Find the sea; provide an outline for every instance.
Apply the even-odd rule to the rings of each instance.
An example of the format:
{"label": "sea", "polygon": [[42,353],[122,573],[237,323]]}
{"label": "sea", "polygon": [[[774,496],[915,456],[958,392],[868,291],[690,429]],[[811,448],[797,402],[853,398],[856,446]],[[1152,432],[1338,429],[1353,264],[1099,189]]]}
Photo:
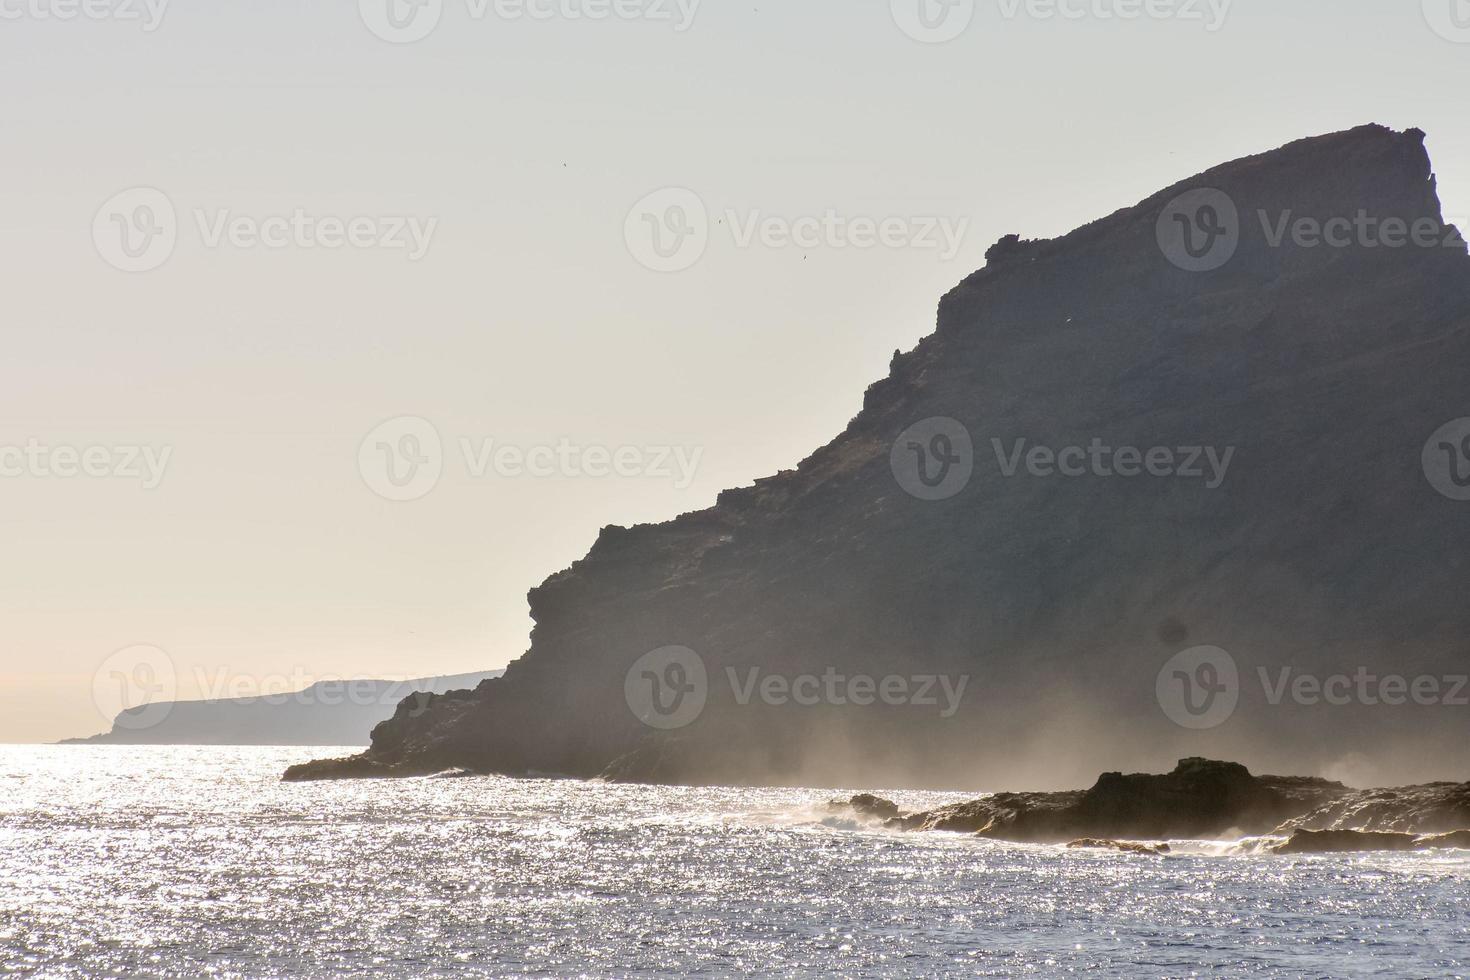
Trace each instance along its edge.
{"label": "sea", "polygon": [[[0,975],[55,978],[498,977],[504,976],[1037,977],[1460,977],[1470,974],[1470,851],[1284,858],[1260,853],[1259,842],[1191,842],[1163,858],[989,842],[962,835],[890,832],[827,805],[851,792],[822,789],[669,788],[568,780],[479,777],[283,785],[286,766],[332,753],[318,748],[0,746]],[[976,793],[890,793],[904,807],[923,807],[973,797]]]}

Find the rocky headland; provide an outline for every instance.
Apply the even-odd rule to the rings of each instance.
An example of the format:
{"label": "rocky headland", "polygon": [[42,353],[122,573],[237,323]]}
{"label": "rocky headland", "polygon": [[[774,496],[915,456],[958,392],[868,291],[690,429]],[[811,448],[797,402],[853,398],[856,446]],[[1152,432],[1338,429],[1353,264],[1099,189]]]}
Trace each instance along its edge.
{"label": "rocky headland", "polygon": [[[1425,445],[1449,421],[1470,415],[1470,257],[1443,215],[1423,132],[1364,125],[1218,166],[1051,241],[1007,236],[938,305],[936,331],[894,359],[844,430],[793,468],[721,494],[712,506],[657,525],[605,528],[584,558],[530,591],[531,647],[503,676],[469,691],[415,699],[378,727],[366,754],[293,768],[288,779],[413,775],[449,769],[671,783],[951,788],[1022,784],[1039,772],[1054,787],[1077,784],[1112,765],[1151,766],[1192,754],[1245,759],[1270,770],[1328,772],[1350,758],[1376,782],[1470,774],[1463,707],[1321,698],[1321,678],[1354,673],[1439,678],[1465,674],[1470,618],[1463,585],[1470,566],[1470,505],[1426,480]],[[1251,832],[1300,818],[1323,829],[1343,819],[1391,832],[1417,804],[1405,797],[1355,799],[1333,783],[1188,771],[1165,777],[1108,776],[1087,793],[1009,795],[929,817],[934,823],[1031,839]],[[960,710],[947,714],[923,704],[748,698],[730,680],[754,670],[775,674],[968,678]],[[1163,710],[1156,682],[1172,656],[1206,643],[1230,652],[1239,671],[1230,717],[1196,728]],[[645,655],[677,644],[702,658],[701,712],[669,731],[651,724],[627,699]],[[1229,256],[1207,268],[1160,245],[1172,219],[1203,233],[1202,246],[1233,235]],[[1357,231],[1362,219],[1437,230],[1430,244],[1388,246]],[[1093,445],[1164,460],[1166,473],[1086,461]],[[1072,447],[1084,452],[1081,475],[1040,463]],[[1427,792],[1423,824],[1456,807]],[[1333,241],[1295,233],[1302,221],[1334,230]],[[1179,214],[1180,202],[1202,194],[1219,205]],[[956,438],[916,440],[938,418]],[[920,449],[943,468],[906,473]],[[1218,690],[1213,673],[1188,695]]]}

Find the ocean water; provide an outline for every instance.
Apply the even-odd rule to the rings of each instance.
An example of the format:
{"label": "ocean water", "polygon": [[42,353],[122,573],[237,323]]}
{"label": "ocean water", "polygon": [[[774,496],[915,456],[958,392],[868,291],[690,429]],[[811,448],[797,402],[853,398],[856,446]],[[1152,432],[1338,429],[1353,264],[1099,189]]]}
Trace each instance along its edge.
{"label": "ocean water", "polygon": [[[834,791],[654,788],[571,781],[477,778],[287,785],[277,781],[284,766],[323,754],[315,749],[0,746],[0,975],[57,977],[444,977],[530,975],[1006,976],[1179,977],[1191,976],[1444,977],[1470,974],[1470,853],[1283,858],[1249,853],[1250,847],[1200,843],[1164,859],[983,842],[961,836],[892,833],[833,816],[824,805]],[[970,794],[890,794],[912,806],[949,802]]]}

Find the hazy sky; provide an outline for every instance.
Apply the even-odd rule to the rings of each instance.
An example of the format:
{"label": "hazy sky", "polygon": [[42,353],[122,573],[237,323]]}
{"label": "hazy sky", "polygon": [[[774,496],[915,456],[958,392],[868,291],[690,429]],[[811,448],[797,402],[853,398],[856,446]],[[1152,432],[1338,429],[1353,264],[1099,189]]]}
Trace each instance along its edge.
{"label": "hazy sky", "polygon": [[[931,331],[936,302],[1003,233],[1053,237],[1214,164],[1298,138],[1371,121],[1426,129],[1448,212],[1470,216],[1470,3],[1420,0],[1151,0],[1160,18],[1102,18],[1129,0],[1062,0],[1077,17],[1046,16],[1047,4],[988,0],[914,13],[915,0],[752,2],[649,0],[426,0],[389,18],[385,2],[0,0],[0,279],[4,288],[0,402],[0,740],[46,740],[104,730],[93,677],[114,652],[142,644],[166,651],[183,697],[291,677],[428,675],[501,667],[527,647],[526,590],[583,555],[601,525],[648,522],[711,505],[717,492],[789,466],[842,429],[892,355]],[[765,216],[795,227],[803,246],[747,230]],[[863,224],[892,218],[887,243],[860,248]],[[952,256],[939,229],[962,235]]]}

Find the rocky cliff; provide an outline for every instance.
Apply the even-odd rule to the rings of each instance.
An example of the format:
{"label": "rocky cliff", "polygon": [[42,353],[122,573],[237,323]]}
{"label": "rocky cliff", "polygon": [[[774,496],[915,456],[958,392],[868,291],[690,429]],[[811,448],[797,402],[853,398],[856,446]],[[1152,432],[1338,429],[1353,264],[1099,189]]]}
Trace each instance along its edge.
{"label": "rocky cliff", "polygon": [[[844,432],[791,470],[720,496],[715,506],[660,525],[605,529],[585,558],[531,591],[532,647],[501,677],[468,692],[407,703],[376,731],[366,756],[296,768],[289,778],[406,774],[454,767],[659,781],[916,786],[1068,785],[1118,764],[1144,768],[1189,755],[1242,758],[1273,771],[1392,771],[1407,781],[1470,773],[1463,708],[1449,691],[1470,666],[1470,604],[1465,603],[1470,506],[1462,497],[1470,446],[1448,422],[1470,415],[1470,257],[1453,229],[1445,228],[1422,132],[1369,127],[1307,140],[1210,170],[1053,241],[1003,240],[939,305],[936,331],[893,361]],[[1435,703],[1380,697],[1383,674],[1439,681]],[[1372,677],[1342,699],[1337,676]],[[1408,244],[1398,225],[1424,233]]]}

